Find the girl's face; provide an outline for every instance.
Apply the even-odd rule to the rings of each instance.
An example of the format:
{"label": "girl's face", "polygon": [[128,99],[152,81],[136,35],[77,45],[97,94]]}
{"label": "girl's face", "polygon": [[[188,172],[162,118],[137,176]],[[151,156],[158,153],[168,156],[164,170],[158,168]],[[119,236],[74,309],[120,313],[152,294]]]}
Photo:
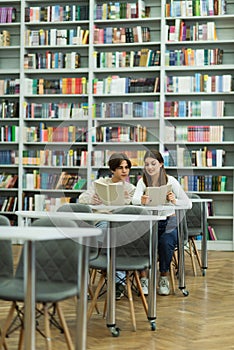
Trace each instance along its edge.
{"label": "girl's face", "polygon": [[151,176],[158,175],[163,164],[158,161],[158,160],[154,158],[149,157],[145,159],[145,166],[144,166],[147,173]]}
{"label": "girl's face", "polygon": [[114,182],[118,182],[123,181],[124,183],[127,179],[129,175],[130,170],[128,164],[126,160],[124,160],[119,164],[121,165],[114,170],[116,171],[113,171],[112,181]]}

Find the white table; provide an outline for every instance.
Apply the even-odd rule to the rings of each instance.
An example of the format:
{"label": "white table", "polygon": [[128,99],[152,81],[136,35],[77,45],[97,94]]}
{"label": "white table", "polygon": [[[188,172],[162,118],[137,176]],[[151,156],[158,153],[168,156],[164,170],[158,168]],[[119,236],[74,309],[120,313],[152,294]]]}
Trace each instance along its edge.
{"label": "white table", "polygon": [[[0,239],[5,240],[21,240],[24,244],[24,251],[25,255],[24,259],[25,299],[25,335],[24,350],[35,350],[35,265],[35,242],[45,240],[56,240],[68,238],[76,240],[81,244],[84,237],[86,238],[96,236],[101,234],[101,230],[96,228],[64,227],[38,227],[34,226],[20,227],[1,226],[1,232]],[[78,257],[79,271],[82,272],[78,274],[78,291],[80,291],[80,297],[77,304],[77,337],[76,350],[86,350],[86,328],[87,298],[88,270],[88,265],[89,251],[88,247],[82,245],[81,252]]]}
{"label": "white table", "polygon": [[[183,218],[186,210],[189,210],[188,206],[181,206],[170,204],[164,204],[166,205],[155,206],[155,207],[147,205],[143,207],[151,211],[154,215],[160,214],[160,212],[168,209],[168,207],[172,207],[175,211],[177,216],[178,236],[178,261],[179,265],[178,278],[178,287],[182,292],[184,296],[188,296],[190,294],[186,288],[185,281],[185,274],[184,251],[184,231],[182,227]],[[202,257],[201,255],[202,264],[203,276],[205,276],[208,266],[207,251],[207,238],[206,234],[207,226],[207,211],[208,213],[207,206],[208,202],[212,202],[212,199],[206,198],[191,198],[192,203],[201,203],[202,221],[201,226],[203,231],[201,246],[201,251]],[[118,206],[110,206],[99,205],[95,206],[90,206],[96,210],[108,210],[112,211],[120,207]],[[160,219],[163,220],[163,218]]]}
{"label": "white table", "polygon": [[116,255],[114,242],[115,238],[112,234],[111,226],[113,222],[120,222],[147,221],[151,221],[151,227],[156,228],[151,231],[150,253],[152,261],[152,268],[150,269],[149,282],[149,292],[148,319],[150,322],[152,331],[156,329],[155,321],[156,319],[156,295],[157,273],[157,221],[165,219],[167,218],[163,216],[153,215],[136,215],[96,213],[85,213],[81,212],[77,213],[73,212],[46,212],[24,211],[18,211],[16,215],[27,220],[30,219],[34,219],[44,217],[59,218],[62,213],[64,218],[77,221],[77,220],[92,221],[104,221],[109,222],[108,233],[109,244],[108,248],[107,279],[107,319],[106,324],[113,336],[119,336],[119,330],[116,326],[115,307],[115,281],[116,267],[115,263]]}

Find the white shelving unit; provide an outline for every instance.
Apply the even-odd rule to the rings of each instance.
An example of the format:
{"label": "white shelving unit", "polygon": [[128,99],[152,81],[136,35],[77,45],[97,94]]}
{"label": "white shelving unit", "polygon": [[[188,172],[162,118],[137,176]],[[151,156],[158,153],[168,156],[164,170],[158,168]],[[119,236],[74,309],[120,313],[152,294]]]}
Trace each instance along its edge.
{"label": "white shelving unit", "polygon": [[[146,149],[157,148],[167,157],[169,151],[168,172],[183,181],[186,176],[192,178],[196,176],[227,176],[225,191],[189,188],[188,190],[213,199],[213,215],[208,217],[208,222],[215,230],[218,240],[207,242],[210,249],[234,250],[234,200],[233,196],[234,180],[234,105],[233,98],[234,81],[234,0],[226,0],[226,14],[203,16],[190,16],[179,13],[165,13],[171,1],[145,0],[147,17],[117,18],[117,11],[110,2],[101,0],[67,1],[53,0],[49,2],[35,0],[2,2],[0,7],[16,7],[16,20],[12,23],[0,23],[0,29],[9,31],[11,38],[10,46],[0,46],[0,79],[20,79],[20,94],[0,94],[0,104],[4,101],[19,103],[19,111],[15,117],[0,117],[0,126],[19,125],[19,140],[12,142],[1,140],[1,151],[12,149],[19,153],[19,164],[0,164],[0,173],[19,174],[17,189],[0,188],[2,197],[18,196],[18,210],[35,206],[34,197],[51,198],[45,203],[48,209],[55,210],[61,199],[66,196],[74,202],[96,176],[109,173],[106,161],[111,151],[127,151],[133,161],[131,181],[135,182],[142,170],[142,155]],[[182,78],[205,76],[230,76],[232,90],[206,92],[183,89]],[[209,111],[202,114],[179,117],[168,113],[168,103],[182,100],[186,109],[196,102],[223,101],[224,113],[216,116]],[[192,165],[178,160],[182,147],[190,157],[205,147],[209,150],[221,149],[225,151],[224,163],[220,166]],[[208,141],[202,139],[195,142],[181,137],[186,127],[223,125],[223,139]],[[190,40],[187,35],[187,40],[174,40],[172,27],[181,28],[183,23],[187,28],[197,28],[201,36],[207,22],[210,29],[216,27],[215,34],[218,40],[208,39]],[[62,173],[72,174],[88,181],[74,189],[70,186],[62,188],[54,184]],[[222,64],[204,64],[201,60],[202,49],[214,52],[221,49]],[[197,60],[193,65],[173,64],[168,63],[169,52],[173,63],[173,51],[182,61],[182,54],[196,53]],[[139,57],[148,51],[156,53],[149,66]],[[62,18],[56,18],[57,6],[62,6],[65,12],[71,6],[72,11]],[[78,45],[79,39],[71,39],[82,30],[88,34],[88,39]],[[115,4],[128,4],[128,8],[136,9],[137,0],[121,1]],[[43,17],[49,7],[53,9],[53,22]],[[34,18],[25,19],[26,8],[30,8]],[[107,3],[111,12],[110,19],[99,14],[108,11]],[[169,92],[167,86],[168,76],[174,81]],[[42,158],[53,153],[52,161],[47,162]],[[42,185],[42,177],[54,183]],[[7,215],[16,220],[14,213],[2,211]],[[33,92],[29,85],[34,83],[37,91]],[[72,128],[76,128],[76,136],[72,137]],[[70,131],[71,140],[67,138],[67,127]],[[57,91],[60,83],[63,88],[62,92]],[[46,82],[53,81],[55,85],[49,86]],[[178,82],[180,87],[178,91],[174,88]],[[66,34],[70,39],[64,42]],[[53,138],[48,142],[52,131]],[[39,181],[36,189],[35,180]],[[75,116],[70,117],[71,110]],[[176,131],[177,138],[172,137]],[[79,78],[83,78],[80,86]]]}

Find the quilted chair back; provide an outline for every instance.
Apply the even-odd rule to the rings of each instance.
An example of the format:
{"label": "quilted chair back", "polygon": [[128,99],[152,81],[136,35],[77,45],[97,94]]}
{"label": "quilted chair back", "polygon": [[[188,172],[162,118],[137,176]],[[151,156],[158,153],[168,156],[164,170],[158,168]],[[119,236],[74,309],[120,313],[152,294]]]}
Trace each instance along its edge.
{"label": "quilted chair back", "polygon": [[[9,278],[13,277],[13,261],[12,248],[12,244],[10,240],[0,240],[0,282],[1,284],[3,278]],[[10,226],[10,222],[8,218],[2,215],[0,215],[0,226],[6,226]],[[1,231],[1,227],[0,228],[0,233]]]}
{"label": "quilted chair back", "polygon": [[138,257],[149,256],[149,249],[150,221],[138,221],[132,222],[128,220],[128,215],[150,215],[150,212],[144,208],[140,207],[130,206],[126,206],[117,209],[112,212],[115,214],[122,214],[126,215],[126,222],[117,222],[113,223],[114,236],[116,237],[116,256],[125,256]]}
{"label": "quilted chair back", "polygon": [[[37,281],[49,281],[64,282],[77,282],[77,265],[79,249],[79,244],[71,239],[62,239],[60,240],[48,240],[36,242],[36,247],[35,251],[36,257],[36,277]],[[52,219],[48,218],[44,218],[38,219],[33,222],[32,226],[44,226],[67,227],[77,227],[76,223],[73,221],[62,219]],[[23,278],[24,253],[23,255],[22,253],[20,259],[16,273],[16,278]]]}

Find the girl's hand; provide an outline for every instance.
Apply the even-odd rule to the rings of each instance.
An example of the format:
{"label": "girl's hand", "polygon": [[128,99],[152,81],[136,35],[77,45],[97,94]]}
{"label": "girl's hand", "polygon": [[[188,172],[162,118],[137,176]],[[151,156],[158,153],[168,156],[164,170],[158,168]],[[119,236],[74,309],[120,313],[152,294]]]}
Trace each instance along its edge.
{"label": "girl's hand", "polygon": [[102,204],[102,202],[97,194],[94,194],[91,199],[91,204],[94,205],[98,205]]}
{"label": "girl's hand", "polygon": [[175,204],[176,204],[176,200],[175,195],[173,192],[169,192],[167,195],[167,200],[172,203]]}
{"label": "girl's hand", "polygon": [[149,196],[145,195],[142,195],[141,198],[141,204],[144,205],[148,204],[149,202]]}

